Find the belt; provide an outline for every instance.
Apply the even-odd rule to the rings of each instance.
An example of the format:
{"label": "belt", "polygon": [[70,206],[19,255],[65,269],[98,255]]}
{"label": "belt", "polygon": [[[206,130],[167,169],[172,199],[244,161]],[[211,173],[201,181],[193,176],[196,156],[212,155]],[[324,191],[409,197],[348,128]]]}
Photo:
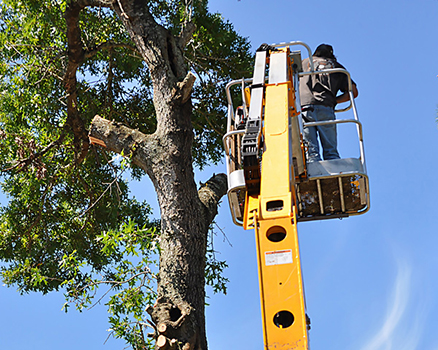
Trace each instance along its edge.
{"label": "belt", "polygon": [[[314,110],[314,105],[305,105],[301,107],[301,110],[302,112],[309,111],[313,112],[315,109]],[[321,106],[331,108],[335,109],[333,108],[335,107],[323,105],[318,104],[317,106]]]}
{"label": "belt", "polygon": [[314,107],[312,106],[303,106],[301,109],[302,112],[310,111],[312,112],[314,111]]}

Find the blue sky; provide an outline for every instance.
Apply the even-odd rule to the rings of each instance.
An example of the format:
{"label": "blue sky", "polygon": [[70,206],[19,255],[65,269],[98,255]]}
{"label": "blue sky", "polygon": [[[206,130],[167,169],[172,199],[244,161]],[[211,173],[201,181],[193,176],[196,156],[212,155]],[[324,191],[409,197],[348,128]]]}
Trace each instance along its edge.
{"label": "blue sky", "polygon": [[[438,255],[437,216],[438,172],[438,130],[435,120],[438,101],[438,47],[437,30],[438,0],[398,1],[307,1],[215,0],[210,2],[210,8],[230,20],[241,35],[249,38],[255,50],[260,44],[300,40],[314,48],[322,42],[332,44],[339,61],[347,67],[358,86],[359,96],[356,102],[364,130],[365,146],[371,193],[371,210],[364,215],[345,219],[300,223],[298,227],[307,307],[313,325],[309,334],[311,350],[335,350],[344,349],[367,350],[438,350],[436,331],[438,324]],[[0,343],[2,349],[123,349],[123,342],[111,339],[104,345],[108,329],[104,305],[80,314],[72,311],[65,315],[61,310],[64,300],[60,294],[19,296],[13,289],[0,286]],[[207,323],[210,349],[263,349],[254,233],[233,225],[225,198],[217,222],[233,246],[228,245],[218,229],[215,247],[230,266],[226,273],[230,280],[228,296],[212,295],[207,310]],[[142,183],[134,183],[133,192],[142,199],[141,193],[153,194],[146,178]],[[197,175],[197,181],[205,181],[214,172],[224,171],[224,166],[220,165]]]}

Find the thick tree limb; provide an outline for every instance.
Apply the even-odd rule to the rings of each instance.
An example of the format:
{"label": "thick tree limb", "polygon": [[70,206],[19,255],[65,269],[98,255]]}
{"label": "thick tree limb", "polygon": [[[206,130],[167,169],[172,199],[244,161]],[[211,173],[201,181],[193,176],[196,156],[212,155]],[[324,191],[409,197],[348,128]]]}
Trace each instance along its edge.
{"label": "thick tree limb", "polygon": [[153,68],[156,64],[160,64],[162,69],[167,65],[162,54],[162,49],[165,44],[165,36],[166,30],[156,22],[149,10],[149,7],[145,1],[139,1],[137,5],[136,1],[118,0],[114,2],[114,8],[143,57],[150,68]]}
{"label": "thick tree limb", "polygon": [[[151,165],[151,156],[153,157],[156,152],[152,143],[153,139],[153,135],[146,135],[137,130],[134,130],[115,122],[104,119],[99,116],[95,116],[90,127],[89,137],[92,144],[98,144],[106,148],[111,151],[131,157],[132,161],[146,171],[148,171]],[[198,192],[199,198],[205,208],[206,221],[207,225],[212,222],[218,211],[218,206],[220,199],[227,193],[227,178],[225,174],[218,174],[212,176],[206,183],[202,185]]]}
{"label": "thick tree limb", "polygon": [[66,21],[67,29],[68,55],[68,65],[63,80],[67,95],[67,119],[66,123],[70,126],[74,135],[74,143],[76,163],[81,163],[88,151],[89,144],[85,127],[83,121],[80,117],[78,109],[77,80],[76,74],[77,70],[84,59],[85,54],[82,43],[81,36],[81,31],[79,25],[79,17],[82,7],[77,3],[70,3],[64,15]]}
{"label": "thick tree limb", "polygon": [[114,5],[114,9],[125,26],[136,46],[150,70],[155,92],[154,96],[162,100],[170,101],[173,96],[165,94],[166,90],[170,92],[177,82],[183,79],[187,73],[187,68],[183,54],[183,46],[181,46],[193,33],[194,29],[192,24],[187,23],[187,29],[183,30],[180,37],[176,38],[165,28],[156,21],[150,11],[147,1],[117,0]]}
{"label": "thick tree limb", "polygon": [[178,82],[177,84],[177,88],[175,92],[175,98],[177,99],[181,98],[181,102],[182,104],[186,103],[191,96],[192,89],[196,79],[196,77],[193,73],[189,72],[188,72],[186,76],[182,82]]}
{"label": "thick tree limb", "polygon": [[180,34],[179,35],[178,40],[178,44],[182,50],[187,45],[192,38],[193,34],[196,30],[196,25],[192,22],[187,22],[183,27]]}
{"label": "thick tree limb", "polygon": [[97,115],[93,118],[89,132],[89,136],[91,144],[98,144],[106,148],[111,151],[131,157],[132,161],[146,171],[150,166],[150,156],[154,153],[149,144],[152,138],[150,135],[146,135],[137,130],[134,130],[116,122],[107,120]]}
{"label": "thick tree limb", "polygon": [[224,174],[220,174],[216,175],[213,175],[206,183],[202,185],[198,192],[200,200],[205,205],[208,223],[211,223],[216,215],[217,215],[219,202],[222,197],[227,193],[227,176]]}

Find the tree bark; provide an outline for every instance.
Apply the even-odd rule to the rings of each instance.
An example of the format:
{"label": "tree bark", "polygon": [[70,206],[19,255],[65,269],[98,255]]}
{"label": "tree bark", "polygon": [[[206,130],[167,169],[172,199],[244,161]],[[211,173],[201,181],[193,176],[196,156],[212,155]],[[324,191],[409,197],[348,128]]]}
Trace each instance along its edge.
{"label": "tree bark", "polygon": [[134,163],[144,169],[152,180],[156,189],[161,212],[162,229],[160,243],[161,251],[157,301],[152,312],[152,319],[157,324],[161,345],[157,349],[171,349],[171,344],[183,344],[182,349],[206,350],[207,346],[205,330],[205,260],[207,236],[209,226],[217,213],[218,202],[227,190],[226,176],[223,174],[215,175],[198,190],[195,185],[190,153],[180,148],[188,146],[186,133],[166,135],[153,134],[148,135],[96,116],[93,120],[90,130],[91,143],[97,143],[110,150],[130,157]]}
{"label": "tree bark", "polygon": [[174,37],[167,29],[156,23],[148,8],[148,2],[144,0],[118,0],[113,2],[113,6],[147,65],[151,74],[154,94],[153,100],[157,118],[157,129],[154,134],[148,135],[96,116],[92,123],[89,135],[92,143],[99,144],[110,150],[130,157],[134,163],[144,169],[154,184],[161,212],[160,261],[158,285],[158,298],[151,313],[153,322],[157,325],[157,349],[171,349],[178,344],[182,350],[207,350],[207,343],[205,329],[205,260],[208,229],[217,212],[218,201],[227,191],[226,176],[222,174],[214,176],[198,191],[194,178],[191,153],[193,140],[191,93],[195,77],[189,72],[183,56],[183,50],[195,28],[192,23],[186,23],[179,37]]}
{"label": "tree bark", "polygon": [[87,153],[89,145],[85,125],[80,116],[78,109],[77,80],[76,74],[79,67],[84,59],[85,51],[84,53],[81,37],[81,31],[79,25],[79,17],[80,13],[83,8],[77,3],[73,2],[68,5],[64,15],[66,21],[67,31],[68,53],[68,65],[63,80],[67,97],[67,118],[66,123],[71,129],[74,135],[74,143],[76,163],[81,163],[84,159]]}

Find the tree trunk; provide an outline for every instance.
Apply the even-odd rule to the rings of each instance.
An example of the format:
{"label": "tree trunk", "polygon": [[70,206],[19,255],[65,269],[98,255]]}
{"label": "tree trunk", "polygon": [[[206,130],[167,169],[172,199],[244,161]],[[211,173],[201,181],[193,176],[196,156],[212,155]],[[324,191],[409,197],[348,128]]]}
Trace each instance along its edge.
{"label": "tree trunk", "polygon": [[[192,134],[191,124],[183,124],[170,133],[165,132],[159,136],[160,150],[153,162],[151,177],[158,195],[158,200],[160,207],[162,228],[160,240],[161,253],[158,286],[158,299],[153,315],[153,319],[156,324],[163,324],[167,325],[164,335],[170,339],[177,339],[179,343],[185,344],[183,349],[207,349],[205,333],[205,316],[204,312],[205,296],[204,288],[205,282],[204,277],[207,231],[210,223],[204,212],[204,208],[199,198],[194,179],[191,154]],[[190,120],[189,116],[183,116],[192,112],[188,108],[183,108],[174,120]]]}
{"label": "tree trunk", "polygon": [[162,229],[160,239],[161,252],[158,285],[158,298],[151,313],[152,319],[157,326],[157,349],[172,349],[178,344],[185,350],[207,350],[205,327],[205,259],[208,228],[217,212],[217,206],[220,199],[226,192],[227,186],[225,174],[214,175],[200,190],[196,188],[190,152],[191,134],[188,130],[182,130],[178,133],[145,135],[140,132],[96,116],[93,121],[90,131],[90,140],[118,153],[131,154],[133,162],[145,170],[153,182],[157,193],[161,212]]}
{"label": "tree trunk", "polygon": [[150,71],[154,93],[153,99],[157,118],[157,131],[151,135],[145,135],[138,131],[95,117],[92,123],[90,134],[91,141],[102,145],[113,151],[132,156],[132,160],[146,171],[153,183],[157,193],[161,214],[162,229],[160,239],[161,252],[158,285],[158,298],[151,313],[153,322],[157,325],[156,349],[174,349],[193,350],[207,350],[205,327],[205,259],[208,228],[217,212],[218,201],[227,192],[226,175],[213,176],[199,192],[195,183],[191,156],[193,137],[193,131],[191,122],[192,110],[190,95],[195,78],[188,70],[183,55],[184,46],[194,29],[194,25],[187,25],[179,37],[175,37],[152,18],[146,1],[121,0],[114,3],[114,8],[131,36]]}

